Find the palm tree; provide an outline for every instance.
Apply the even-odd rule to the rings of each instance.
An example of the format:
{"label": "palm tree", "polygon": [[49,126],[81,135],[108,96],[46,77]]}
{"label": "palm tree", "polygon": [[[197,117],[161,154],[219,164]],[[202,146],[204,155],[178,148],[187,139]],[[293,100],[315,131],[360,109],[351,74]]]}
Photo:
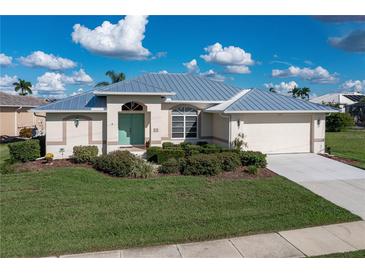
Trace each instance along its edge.
{"label": "palm tree", "polygon": [[308,100],[309,99],[309,95],[311,91],[310,88],[306,87],[301,88],[295,87],[290,91],[287,93],[291,93],[293,97],[298,98],[304,99]]}
{"label": "palm tree", "polygon": [[274,87],[271,87],[270,86],[269,91],[273,93],[277,93],[277,92]]}
{"label": "palm tree", "polygon": [[14,82],[13,85],[14,85],[14,89],[17,93],[20,90],[19,96],[20,95],[24,96],[28,94],[32,94],[32,90],[31,89],[32,85],[31,82],[28,82],[24,80],[20,79],[18,79],[18,82]]}
{"label": "palm tree", "polygon": [[117,73],[112,70],[110,71],[108,71],[104,74],[107,76],[111,79],[111,83],[105,81],[97,83],[95,86],[96,87],[105,86],[119,82],[125,80],[125,74],[123,72]]}
{"label": "palm tree", "polygon": [[310,88],[306,87],[302,87],[304,88],[301,88],[301,98],[304,99],[308,100],[309,99],[309,95],[311,91]]}

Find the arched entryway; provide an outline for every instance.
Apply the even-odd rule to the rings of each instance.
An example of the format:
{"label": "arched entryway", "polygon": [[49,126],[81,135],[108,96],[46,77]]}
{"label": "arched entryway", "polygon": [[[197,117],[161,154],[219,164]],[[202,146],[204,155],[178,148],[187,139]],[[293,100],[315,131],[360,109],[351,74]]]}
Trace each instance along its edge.
{"label": "arched entryway", "polygon": [[118,120],[118,132],[119,130],[118,139],[118,143],[125,146],[134,145],[144,145],[145,137],[145,107],[141,104],[136,102],[130,101],[132,102],[125,103],[122,107],[122,112],[119,113]]}

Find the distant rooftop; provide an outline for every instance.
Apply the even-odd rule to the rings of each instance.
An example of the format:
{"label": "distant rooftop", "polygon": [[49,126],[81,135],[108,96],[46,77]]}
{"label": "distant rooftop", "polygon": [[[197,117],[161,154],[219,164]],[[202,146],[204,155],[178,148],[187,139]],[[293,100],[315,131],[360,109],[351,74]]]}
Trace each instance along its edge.
{"label": "distant rooftop", "polygon": [[15,107],[36,107],[47,103],[44,99],[37,97],[28,95],[24,96],[18,95],[14,95],[3,92],[0,92],[0,106]]}

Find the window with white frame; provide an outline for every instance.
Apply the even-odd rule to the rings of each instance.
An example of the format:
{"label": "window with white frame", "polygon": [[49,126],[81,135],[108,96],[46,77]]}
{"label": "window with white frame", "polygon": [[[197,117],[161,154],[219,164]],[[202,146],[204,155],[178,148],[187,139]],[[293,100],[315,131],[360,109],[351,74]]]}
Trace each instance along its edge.
{"label": "window with white frame", "polygon": [[172,138],[180,139],[191,138],[197,138],[198,117],[198,113],[196,109],[189,107],[182,106],[176,108],[172,110]]}

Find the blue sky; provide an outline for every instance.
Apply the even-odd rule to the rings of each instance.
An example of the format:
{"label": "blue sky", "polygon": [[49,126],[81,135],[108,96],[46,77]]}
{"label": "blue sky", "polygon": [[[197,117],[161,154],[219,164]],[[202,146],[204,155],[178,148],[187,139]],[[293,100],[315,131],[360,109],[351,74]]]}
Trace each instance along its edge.
{"label": "blue sky", "polygon": [[1,45],[0,49],[1,77],[0,88],[7,91],[13,79],[19,78],[31,81],[37,93],[44,96],[63,97],[78,91],[90,90],[96,82],[108,80],[104,73],[108,70],[123,71],[129,79],[146,72],[188,72],[195,73],[241,87],[256,87],[264,89],[272,86],[279,91],[285,93],[295,85],[310,87],[313,93],[317,95],[342,90],[365,92],[365,17],[350,18],[346,17],[337,17],[316,18],[308,16],[168,16],[130,17],[126,19],[122,16],[1,16]]}

